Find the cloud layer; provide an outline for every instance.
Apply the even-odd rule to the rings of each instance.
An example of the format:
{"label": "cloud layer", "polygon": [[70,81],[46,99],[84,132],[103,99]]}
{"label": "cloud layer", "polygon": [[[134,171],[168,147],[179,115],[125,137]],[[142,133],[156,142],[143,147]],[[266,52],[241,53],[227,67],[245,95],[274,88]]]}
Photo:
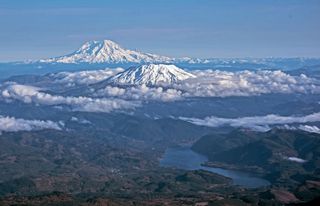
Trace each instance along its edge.
{"label": "cloud layer", "polygon": [[183,98],[182,93],[181,91],[175,89],[159,87],[149,87],[145,85],[136,85],[138,86],[127,87],[107,86],[103,89],[98,90],[95,92],[95,96],[106,97],[116,97],[125,99],[130,100],[137,100],[152,101],[150,100],[159,101],[165,101],[163,102],[171,101],[180,100]]}
{"label": "cloud layer", "polygon": [[68,96],[52,95],[41,91],[40,88],[30,86],[15,84],[11,84],[1,91],[1,96],[6,100],[19,100],[25,103],[33,103],[43,105],[66,105],[70,106],[73,110],[77,111],[98,112],[109,112],[114,110],[123,109],[130,109],[139,106],[139,102],[128,101],[120,99],[112,98],[106,99],[108,98],[94,98],[86,97],[78,96],[80,97]]}
{"label": "cloud layer", "polygon": [[49,75],[52,82],[47,85],[61,85],[51,88],[52,92],[61,92],[58,88],[63,88],[63,92],[66,88],[75,86],[88,85],[83,91],[83,96],[66,96],[56,95],[45,92],[41,88],[11,83],[2,85],[0,89],[1,97],[6,100],[18,100],[27,103],[32,103],[46,105],[66,105],[77,111],[100,112],[110,112],[116,110],[131,109],[141,105],[142,102],[155,101],[160,101],[164,102],[173,101],[182,101],[189,98],[200,97],[216,97],[239,96],[250,96],[273,93],[287,93],[320,94],[320,81],[303,75],[297,76],[292,76],[281,71],[248,71],[230,72],[215,70],[203,70],[191,71],[196,77],[168,85],[155,85],[151,86],[143,85],[118,85],[105,83],[101,84],[99,83],[109,78],[122,71],[122,67],[115,69],[109,69],[89,71],[71,72],[62,72]]}
{"label": "cloud layer", "polygon": [[297,76],[292,76],[280,71],[255,71],[228,72],[222,71],[207,70],[205,71],[195,71],[192,73],[198,77],[196,78],[192,78],[176,83],[168,85],[158,86],[135,85],[127,86],[108,85],[104,88],[93,91],[94,95],[102,97],[116,97],[129,100],[162,101],[172,101],[181,100],[192,97],[216,97],[239,96],[250,96],[273,93],[293,93],[316,94],[320,93],[320,81],[303,75]]}
{"label": "cloud layer", "polygon": [[124,71],[124,69],[119,67],[119,68],[112,69],[108,68],[101,70],[80,71],[76,72],[61,72],[48,75],[53,79],[55,83],[62,84],[66,84],[67,86],[86,85],[93,84],[104,80],[119,73],[120,72]]}
{"label": "cloud layer", "polygon": [[5,131],[6,132],[28,131],[35,130],[50,129],[61,130],[61,128],[58,123],[53,122],[53,121],[33,120],[17,119],[13,117],[8,117],[0,116],[0,134]]}
{"label": "cloud layer", "polygon": [[[303,75],[297,76],[292,76],[280,71],[252,71],[230,72],[214,70],[207,70],[203,71],[197,70],[192,73],[198,77],[196,78],[192,78],[170,85],[149,87],[132,85],[134,86],[124,88],[115,86],[106,88],[104,95],[115,95],[118,97],[129,98],[132,93],[137,95],[131,95],[132,99],[138,99],[137,94],[141,99],[161,100],[165,101],[172,100],[179,100],[190,97],[216,97],[239,96],[249,96],[273,93],[306,93],[316,94],[320,93],[320,81]],[[104,91],[103,89],[96,92],[97,94],[102,95]],[[112,93],[111,89],[114,91],[118,91],[116,94]],[[155,93],[157,95],[150,95]]]}
{"label": "cloud layer", "polygon": [[[203,119],[193,118],[180,117],[179,119],[198,125],[206,126],[211,127],[229,126],[236,127],[242,127],[249,128],[260,131],[267,131],[270,129],[269,125],[281,125],[297,123],[320,122],[320,112],[304,116],[281,116],[272,114],[264,116],[243,117],[239,118],[222,118],[211,116],[213,117],[207,117]],[[312,128],[315,129],[317,128]],[[306,130],[308,129],[303,129]]]}
{"label": "cloud layer", "polygon": [[184,96],[211,97],[241,96],[248,96],[272,93],[320,93],[320,81],[303,75],[297,76],[292,76],[280,71],[270,71],[266,70],[262,71],[250,71],[230,72],[215,70],[207,70],[203,71],[200,70],[192,72],[198,77],[181,82],[180,84],[174,85],[174,88],[185,91]]}

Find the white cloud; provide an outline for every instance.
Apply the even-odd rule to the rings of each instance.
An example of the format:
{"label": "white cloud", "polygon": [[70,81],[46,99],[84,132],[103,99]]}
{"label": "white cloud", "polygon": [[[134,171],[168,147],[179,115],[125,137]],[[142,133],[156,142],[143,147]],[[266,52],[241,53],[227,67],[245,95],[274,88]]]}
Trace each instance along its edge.
{"label": "white cloud", "polygon": [[175,85],[173,87],[180,90],[185,91],[184,96],[213,97],[240,96],[247,96],[271,93],[320,93],[320,81],[303,75],[297,76],[292,76],[281,71],[250,71],[230,72],[215,70],[207,70],[203,71],[199,70],[193,72],[198,78],[192,78]]}
{"label": "white cloud", "polygon": [[71,117],[71,119],[70,120],[74,122],[77,122],[81,124],[93,124],[88,120],[84,119],[80,119],[76,117]]}
{"label": "white cloud", "polygon": [[215,70],[200,70],[191,72],[198,77],[189,79],[177,83],[169,84],[164,87],[140,85],[133,85],[124,87],[114,86],[107,86],[106,88],[95,91],[95,95],[100,96],[115,96],[120,98],[129,99],[169,101],[181,100],[190,97],[216,97],[239,96],[249,96],[273,93],[302,93],[307,94],[309,93],[316,94],[320,93],[320,81],[316,79],[310,78],[304,75],[296,76],[292,76],[281,71],[250,71],[230,72]]}
{"label": "white cloud", "polygon": [[290,126],[286,124],[284,125],[276,127],[280,129],[293,130],[302,130],[307,132],[320,134],[320,128],[316,127],[318,126],[304,125],[294,126]]}
{"label": "white cloud", "polygon": [[[320,94],[320,81],[303,75],[297,76],[292,76],[281,71],[250,71],[230,72],[215,70],[198,70],[192,72],[197,77],[169,85],[155,86],[138,85],[124,86],[110,84],[103,88],[96,89],[96,87],[90,86],[85,91],[90,93],[85,96],[67,96],[53,95],[43,91],[39,88],[30,86],[14,84],[9,84],[2,86],[1,96],[7,100],[19,100],[26,103],[30,103],[59,106],[62,105],[68,105],[74,110],[96,112],[108,112],[119,109],[127,109],[134,108],[140,105],[140,102],[157,101],[162,101],[164,102],[182,100],[194,97],[216,97],[239,96],[249,96],[273,93],[291,93]],[[110,69],[90,71],[70,72],[62,72],[50,75],[55,83],[61,83],[62,86],[67,85],[71,86],[84,84],[86,85],[96,83],[105,80],[123,70],[121,67],[117,69]],[[56,91],[52,86],[52,91]]]}
{"label": "white cloud", "polygon": [[147,100],[168,101],[173,101],[177,100],[182,99],[182,92],[178,90],[169,88],[157,87],[149,87],[143,84],[144,85],[139,85],[130,87],[126,87],[108,86],[103,89],[98,90],[95,94],[97,96],[109,96],[121,98],[125,99],[138,100],[142,100],[149,101]]}
{"label": "white cloud", "polygon": [[264,116],[243,117],[237,118],[221,118],[213,116],[211,117],[207,117],[203,119],[193,118],[180,117],[179,119],[198,125],[206,126],[211,127],[218,127],[226,125],[234,127],[242,127],[251,128],[255,130],[262,131],[266,131],[270,129],[269,127],[270,125],[285,124],[299,123],[316,122],[320,122],[320,113],[314,113],[309,115],[303,116],[281,116],[272,114]]}
{"label": "white cloud", "polygon": [[316,127],[318,126],[303,125],[299,125],[298,129],[312,133],[315,133],[320,134],[320,128]]}
{"label": "white cloud", "polygon": [[94,98],[86,97],[78,96],[80,97],[69,96],[65,96],[53,95],[40,91],[40,88],[33,87],[31,86],[14,84],[10,84],[2,90],[1,94],[4,99],[11,100],[19,100],[25,103],[33,103],[43,105],[66,105],[70,106],[74,110],[78,111],[99,112],[109,112],[114,110],[123,109],[131,109],[139,106],[139,102],[128,101],[120,99],[112,98],[106,99],[108,98]]}
{"label": "white cloud", "polygon": [[33,120],[17,119],[13,117],[8,117],[0,116],[0,134],[5,131],[8,132],[27,131],[35,130],[50,129],[61,130],[61,128],[58,123],[51,121],[37,120]]}
{"label": "white cloud", "polygon": [[66,84],[67,86],[84,85],[93,84],[104,80],[119,73],[120,72],[124,71],[124,69],[119,67],[119,68],[112,69],[108,68],[101,70],[77,71],[79,72],[61,72],[49,75],[52,79],[53,78],[55,83]]}
{"label": "white cloud", "polygon": [[308,162],[306,160],[296,157],[288,157],[287,160],[299,163],[303,163]]}

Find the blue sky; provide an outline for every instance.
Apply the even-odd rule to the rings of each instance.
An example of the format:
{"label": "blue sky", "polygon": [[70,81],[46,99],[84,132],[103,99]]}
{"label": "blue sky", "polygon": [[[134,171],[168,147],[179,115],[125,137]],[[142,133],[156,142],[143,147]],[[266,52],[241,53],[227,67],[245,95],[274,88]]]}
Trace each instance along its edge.
{"label": "blue sky", "polygon": [[313,57],[320,57],[320,0],[196,0],[76,0],[0,0],[0,61],[10,61],[51,57],[69,53],[76,49],[85,41],[92,40],[112,39],[127,48],[171,56],[181,57],[185,56],[205,58],[210,57],[294,57],[298,56]]}

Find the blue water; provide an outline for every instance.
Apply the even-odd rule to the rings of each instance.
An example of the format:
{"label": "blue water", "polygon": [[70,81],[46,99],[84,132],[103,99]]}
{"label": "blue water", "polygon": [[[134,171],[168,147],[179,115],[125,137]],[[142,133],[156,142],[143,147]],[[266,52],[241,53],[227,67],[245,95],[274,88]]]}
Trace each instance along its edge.
{"label": "blue water", "polygon": [[270,182],[251,173],[238,171],[219,168],[202,166],[201,164],[207,161],[206,157],[194,152],[189,148],[170,148],[166,150],[166,151],[161,161],[160,160],[160,165],[164,167],[172,167],[180,169],[191,170],[196,170],[200,169],[212,172],[232,179],[234,185],[237,185],[248,188],[255,188],[262,187],[270,185]]}

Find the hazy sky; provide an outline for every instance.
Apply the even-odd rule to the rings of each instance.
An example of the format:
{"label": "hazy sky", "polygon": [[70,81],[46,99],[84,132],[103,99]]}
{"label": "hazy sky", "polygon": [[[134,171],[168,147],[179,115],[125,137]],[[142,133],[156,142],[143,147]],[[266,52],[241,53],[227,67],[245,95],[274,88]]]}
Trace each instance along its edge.
{"label": "hazy sky", "polygon": [[0,61],[8,61],[45,58],[67,54],[75,50],[85,41],[92,40],[112,39],[127,48],[171,56],[210,57],[260,57],[281,56],[285,57],[300,56],[315,56],[320,57],[320,0],[0,0]]}

